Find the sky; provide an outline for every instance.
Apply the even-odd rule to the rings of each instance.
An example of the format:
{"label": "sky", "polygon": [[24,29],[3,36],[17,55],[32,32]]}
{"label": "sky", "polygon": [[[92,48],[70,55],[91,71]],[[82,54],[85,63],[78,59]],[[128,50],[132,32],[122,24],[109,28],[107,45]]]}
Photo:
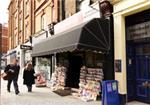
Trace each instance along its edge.
{"label": "sky", "polygon": [[10,0],[0,0],[0,23],[5,24],[3,23],[8,23],[8,10],[7,10]]}

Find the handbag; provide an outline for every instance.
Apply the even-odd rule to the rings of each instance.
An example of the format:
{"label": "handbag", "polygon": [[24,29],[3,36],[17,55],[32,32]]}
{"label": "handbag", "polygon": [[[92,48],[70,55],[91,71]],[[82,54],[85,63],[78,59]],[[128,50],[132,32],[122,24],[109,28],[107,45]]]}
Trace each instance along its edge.
{"label": "handbag", "polygon": [[3,80],[8,80],[8,76],[9,77],[7,73],[4,72],[3,74],[2,72],[2,76]]}

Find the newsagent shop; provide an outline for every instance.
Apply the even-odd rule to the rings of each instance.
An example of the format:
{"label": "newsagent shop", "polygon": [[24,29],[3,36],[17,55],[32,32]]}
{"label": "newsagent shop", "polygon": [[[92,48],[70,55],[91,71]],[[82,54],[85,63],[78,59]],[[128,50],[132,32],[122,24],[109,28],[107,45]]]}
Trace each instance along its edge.
{"label": "newsagent shop", "polygon": [[[122,102],[125,103],[135,101],[144,102],[150,104],[150,60],[149,56],[150,52],[150,17],[150,1],[148,0],[133,0],[135,1],[130,0],[126,0],[126,1],[122,0],[114,5],[114,14],[113,12],[114,18],[114,37],[115,43],[114,41],[115,55],[115,59],[116,65],[120,65],[120,69],[115,72],[115,79],[119,81],[119,94],[120,92],[122,98]],[[120,51],[117,50],[119,49]]]}
{"label": "newsagent shop", "polygon": [[[41,59],[49,59],[50,63],[46,63],[50,65],[49,70],[51,71],[49,77],[51,80],[49,85],[53,84],[54,86],[56,81],[59,85],[60,86],[56,88],[68,87],[75,88],[83,88],[85,84],[85,83],[89,83],[87,85],[93,84],[98,87],[96,88],[99,89],[95,92],[102,90],[100,88],[100,82],[104,79],[114,79],[113,62],[112,55],[111,57],[109,56],[114,54],[110,54],[110,49],[113,44],[111,44],[111,40],[110,38],[111,32],[109,31],[110,25],[110,20],[106,19],[99,18],[95,18],[91,20],[74,27],[63,33],[56,35],[50,37],[34,45],[33,50],[32,57],[35,57],[35,62],[36,62],[38,61],[36,59],[40,60]],[[111,66],[111,70],[107,68]],[[35,67],[37,66],[37,63],[36,63]]]}
{"label": "newsagent shop", "polygon": [[[97,11],[98,17],[93,17],[85,21],[80,22],[80,24],[74,26],[62,32],[42,40],[40,42],[33,45],[32,55],[35,69],[37,71],[42,72],[43,78],[37,82],[37,86],[47,86],[57,93],[62,94],[62,91],[64,91],[63,95],[67,93],[66,89],[78,89],[78,93],[73,95],[81,97],[85,100],[96,100],[98,95],[99,97],[101,93],[101,84],[102,80],[114,80],[114,52],[113,48],[114,44],[113,37],[113,24],[111,12],[112,12],[112,8],[109,2],[106,2],[106,5],[102,5],[101,10],[102,14],[99,16],[99,11]],[[72,16],[72,20],[76,18]],[[66,20],[67,21],[70,19]]]}

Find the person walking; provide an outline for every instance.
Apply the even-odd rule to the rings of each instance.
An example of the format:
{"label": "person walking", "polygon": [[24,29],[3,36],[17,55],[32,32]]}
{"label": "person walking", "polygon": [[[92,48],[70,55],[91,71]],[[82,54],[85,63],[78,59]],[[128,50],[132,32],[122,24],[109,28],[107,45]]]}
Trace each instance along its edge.
{"label": "person walking", "polygon": [[7,87],[7,91],[10,92],[11,84],[13,82],[16,95],[19,94],[19,90],[17,80],[18,82],[18,77],[20,69],[20,66],[18,65],[18,61],[15,57],[13,60],[13,63],[12,64],[8,64],[5,68],[4,72],[8,75],[8,82]]}
{"label": "person walking", "polygon": [[35,72],[31,63],[27,63],[27,64],[24,70],[23,75],[23,80],[24,78],[23,84],[27,86],[28,92],[32,92],[32,85],[35,84],[35,75],[34,77]]}

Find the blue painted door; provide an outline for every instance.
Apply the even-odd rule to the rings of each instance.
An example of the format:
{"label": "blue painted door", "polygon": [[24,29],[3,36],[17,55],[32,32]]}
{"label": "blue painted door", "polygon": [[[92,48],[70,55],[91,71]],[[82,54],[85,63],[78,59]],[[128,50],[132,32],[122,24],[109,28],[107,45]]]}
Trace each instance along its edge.
{"label": "blue painted door", "polygon": [[150,81],[150,56],[148,55],[136,55],[136,98],[137,100],[150,103],[150,85],[149,87]]}
{"label": "blue painted door", "polygon": [[127,61],[126,59],[127,63],[127,93],[128,101],[132,101],[135,100],[135,96],[136,92],[135,94],[136,90],[135,92],[136,85],[135,78],[136,80],[135,76],[136,78],[135,72],[136,74],[135,63],[135,51],[133,46],[129,45],[127,45]]}
{"label": "blue painted door", "polygon": [[131,45],[127,45],[127,93],[128,101],[137,100],[143,102],[145,102],[150,103],[150,54],[146,53],[145,54],[143,49],[147,48],[142,45],[138,46],[134,44],[129,44]]}

